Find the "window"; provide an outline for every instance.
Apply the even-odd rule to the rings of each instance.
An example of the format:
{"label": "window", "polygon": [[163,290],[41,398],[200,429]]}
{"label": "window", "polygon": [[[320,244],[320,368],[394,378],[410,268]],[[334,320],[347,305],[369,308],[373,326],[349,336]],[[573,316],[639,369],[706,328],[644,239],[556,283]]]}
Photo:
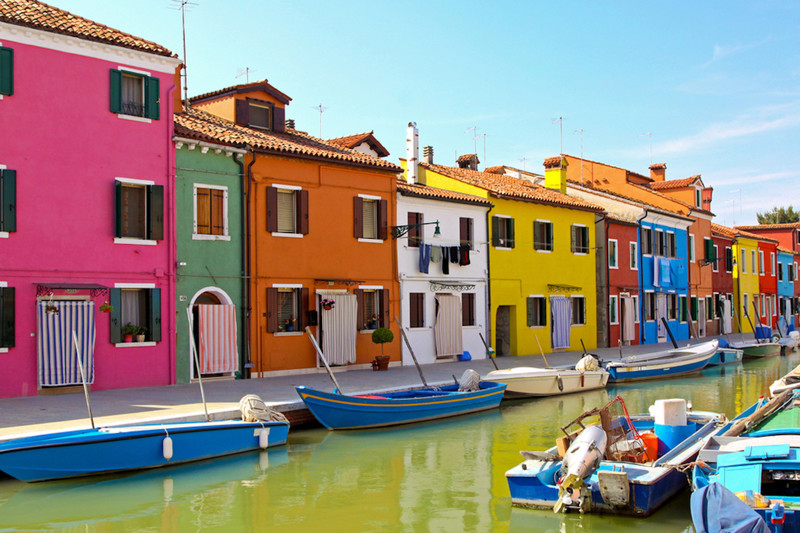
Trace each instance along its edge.
{"label": "window", "polygon": [[704,238],[704,248],[705,262],[708,263],[714,262],[716,259],[715,249],[714,244],[712,239],[708,238]]}
{"label": "window", "polygon": [[611,269],[618,269],[618,255],[617,240],[608,240],[608,267]]}
{"label": "window", "polygon": [[743,313],[745,316],[749,316],[749,309],[748,294],[744,293],[743,296]]}
{"label": "window", "polygon": [[751,251],[751,271],[753,274],[757,274],[759,272],[758,267],[759,269],[758,264],[756,258],[756,251]]}
{"label": "window", "polygon": [[407,216],[407,224],[409,225],[408,234],[408,247],[419,247],[423,240],[423,227],[418,225],[423,223],[424,219],[422,213],[413,212],[409,212]]}
{"label": "window", "polygon": [[572,326],[581,325],[585,325],[586,315],[585,302],[585,298],[582,296],[574,296],[571,298],[572,314]]}
{"label": "window", "polygon": [[698,298],[695,296],[691,296],[690,301],[690,307],[691,319],[692,321],[696,321],[698,317]]}
{"label": "window", "polygon": [[159,79],[146,74],[114,69],[110,69],[110,111],[122,115],[154,119],[160,119],[160,84]]}
{"label": "window", "polygon": [[13,65],[14,54],[13,53],[13,49],[5,47],[0,47],[0,95],[13,95],[14,84],[13,75],[14,70]]}
{"label": "window", "polygon": [[666,251],[666,241],[664,232],[661,230],[655,230],[654,233],[654,252],[653,252],[655,256],[664,256]]}
{"label": "window", "polygon": [[696,207],[702,207],[701,189],[695,189],[695,199]]}
{"label": "window", "polygon": [[759,263],[759,274],[764,276],[765,272],[764,257],[764,252],[760,249],[758,253]]}
{"label": "window", "polygon": [[771,268],[770,275],[775,277],[776,273],[776,256],[774,252],[771,252],[770,257],[770,264]]}
{"label": "window", "polygon": [[651,228],[641,228],[642,254],[645,255],[651,255],[653,252],[653,236]]}
{"label": "window", "polygon": [[552,222],[541,220],[536,220],[534,223],[534,249],[538,251],[553,251],[553,243]]}
{"label": "window", "polygon": [[0,234],[16,231],[16,171],[14,170],[0,168]]}
{"label": "window", "polygon": [[790,283],[791,282],[795,281],[796,277],[795,276],[795,269],[796,263],[793,264],[787,264],[787,279]]}
{"label": "window", "polygon": [[472,218],[464,217],[460,217],[459,221],[460,243],[462,245],[466,245],[469,247],[469,251],[473,249],[474,233],[474,224]]}
{"label": "window", "polygon": [[686,323],[688,320],[688,313],[687,296],[683,295],[679,295],[679,315],[681,323]]}
{"label": "window", "polygon": [[376,196],[359,195],[354,198],[354,237],[358,239],[373,240],[386,240],[388,232],[388,202]]}
{"label": "window", "polygon": [[267,288],[267,332],[271,333],[286,332],[301,332],[307,323],[306,318],[308,314],[308,299],[309,290],[299,285],[280,285]]}
{"label": "window", "polygon": [[733,253],[731,247],[725,247],[725,258],[726,272],[730,274],[733,270]]}
{"label": "window", "polygon": [[164,197],[164,187],[140,180],[127,180],[117,179],[115,183],[115,237],[122,238],[157,241],[163,239]]}
{"label": "window", "polygon": [[639,317],[640,313],[639,304],[639,299],[638,295],[632,295],[633,305],[634,311],[635,323],[640,323],[640,319]]}
{"label": "window", "polygon": [[581,225],[571,225],[571,251],[574,253],[589,254],[589,231],[588,227]]}
{"label": "window", "polygon": [[712,296],[706,296],[706,320],[713,320],[715,317],[715,313]]}
{"label": "window", "polygon": [[667,317],[669,321],[677,320],[678,316],[678,298],[676,294],[667,294]]}
{"label": "window", "polygon": [[542,296],[529,296],[527,299],[527,327],[542,327],[546,326],[546,299]]}
{"label": "window", "polygon": [[227,187],[222,187],[194,184],[194,238],[213,237],[223,237],[228,235],[227,204],[228,196]]}
{"label": "window", "polygon": [[742,249],[741,252],[741,258],[740,265],[742,275],[747,273],[746,258],[746,250]]}
{"label": "window", "polygon": [[274,130],[284,131],[278,125],[278,121],[283,121],[285,117],[281,118],[281,115],[285,115],[283,108],[276,108],[272,102],[250,98],[244,99],[237,99],[235,106],[235,120],[238,124],[261,130]]}
{"label": "window", "polygon": [[[718,263],[719,262],[715,261],[712,264],[712,271],[714,272],[718,272]],[[718,256],[718,247],[715,243],[715,245],[713,245],[714,253],[714,257],[717,258]]]}
{"label": "window", "polygon": [[800,244],[800,230],[795,230],[796,234],[796,242],[799,246]]}
{"label": "window", "polygon": [[153,342],[158,342],[162,340],[161,329],[161,289],[119,286],[109,290],[109,302],[112,307],[110,314],[110,329],[109,338],[111,343],[115,344],[123,342],[122,329],[128,324],[144,327],[146,341]]}
{"label": "window", "polygon": [[492,216],[492,245],[496,247],[510,248],[514,248],[515,243],[514,232],[514,219],[509,217],[501,216]]}
{"label": "window", "polygon": [[357,325],[358,329],[370,329],[370,325],[374,323],[376,327],[388,327],[390,311],[389,306],[389,297],[388,290],[378,287],[370,288],[362,286],[354,291],[357,301],[358,312],[357,319]]}
{"label": "window", "polygon": [[425,293],[410,293],[410,321],[409,328],[421,328],[425,327],[424,310]]}
{"label": "window", "polygon": [[619,323],[618,314],[618,296],[614,295],[609,295],[609,309],[608,313],[610,325],[615,325]]}
{"label": "window", "polygon": [[274,185],[267,188],[267,231],[275,235],[304,235],[309,233],[309,192],[293,186]]}
{"label": "window", "polygon": [[655,314],[656,302],[656,296],[654,292],[646,292],[644,296],[644,315],[646,321],[654,321],[656,318]]}
{"label": "window", "polygon": [[0,349],[7,348],[11,348],[15,346],[15,288],[11,288],[6,286],[0,286]]}
{"label": "window", "polygon": [[472,326],[476,325],[476,312],[475,314],[476,297],[475,293],[462,293],[461,297],[462,311],[462,326]]}
{"label": "window", "polygon": [[690,262],[695,262],[695,237],[693,234],[689,234],[688,237],[688,255]]}
{"label": "window", "polygon": [[665,256],[671,258],[677,257],[676,252],[677,245],[676,242],[676,235],[672,232],[668,232],[666,235],[666,251]]}
{"label": "window", "polygon": [[784,265],[785,264],[781,263],[778,265],[777,276],[779,282],[783,282],[784,278]]}
{"label": "window", "polygon": [[630,270],[638,270],[638,246],[636,242],[629,242],[630,258]]}

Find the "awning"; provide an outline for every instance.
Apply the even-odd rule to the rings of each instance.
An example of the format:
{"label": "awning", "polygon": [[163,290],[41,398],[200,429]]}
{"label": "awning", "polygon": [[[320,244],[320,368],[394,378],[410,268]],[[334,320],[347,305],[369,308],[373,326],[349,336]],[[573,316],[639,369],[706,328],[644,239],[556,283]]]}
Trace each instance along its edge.
{"label": "awning", "polygon": [[578,292],[582,291],[582,287],[565,284],[548,284],[548,291],[552,293],[555,292],[555,293],[562,292],[566,293],[573,292]]}
{"label": "awning", "polygon": [[92,283],[64,282],[58,283],[35,283],[37,296],[46,296],[52,294],[52,290],[89,290],[90,296],[94,297],[108,294],[109,287],[100,284]]}
{"label": "awning", "polygon": [[453,283],[430,281],[430,286],[432,291],[456,291],[456,292],[473,290],[476,286],[474,284],[460,283]]}

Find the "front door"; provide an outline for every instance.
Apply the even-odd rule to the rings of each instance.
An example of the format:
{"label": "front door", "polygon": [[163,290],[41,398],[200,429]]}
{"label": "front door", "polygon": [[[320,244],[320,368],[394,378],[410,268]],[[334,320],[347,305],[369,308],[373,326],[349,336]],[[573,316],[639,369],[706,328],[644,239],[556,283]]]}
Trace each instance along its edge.
{"label": "front door", "polygon": [[667,333],[664,321],[667,316],[667,295],[662,293],[656,294],[656,307],[657,329],[658,342],[664,342],[666,339]]}
{"label": "front door", "polygon": [[[38,384],[40,388],[90,384],[94,382],[94,353],[96,332],[94,301],[56,300],[39,300],[36,305],[37,321],[37,334]],[[80,350],[80,364],[77,358]]]}
{"label": "front door", "polygon": [[[334,300],[334,304],[331,309],[320,308],[320,324],[319,328],[322,345],[322,350],[329,364],[334,365],[344,365],[356,362],[356,343],[358,328],[357,321],[358,306],[356,294],[328,291],[317,291],[319,300],[325,299]],[[374,293],[370,293],[365,298],[374,297]],[[374,309],[379,308],[373,303]]]}
{"label": "front door", "polygon": [[499,356],[511,355],[511,349],[510,344],[511,337],[510,324],[511,306],[498,306],[496,318],[496,340],[495,338],[496,355]]}

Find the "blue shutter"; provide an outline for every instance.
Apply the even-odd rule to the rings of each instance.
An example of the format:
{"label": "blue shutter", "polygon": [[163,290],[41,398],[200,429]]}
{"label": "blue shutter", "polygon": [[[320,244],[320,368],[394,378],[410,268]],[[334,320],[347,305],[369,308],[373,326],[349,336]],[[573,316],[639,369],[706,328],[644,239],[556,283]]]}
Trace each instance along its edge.
{"label": "blue shutter", "polygon": [[112,307],[112,309],[109,314],[109,342],[113,344],[120,343],[122,342],[122,337],[121,330],[122,326],[121,321],[121,289],[115,288],[109,289],[109,302]]}
{"label": "blue shutter", "polygon": [[8,169],[0,170],[0,201],[3,203],[0,206],[0,231],[8,232],[12,232],[16,231],[16,171]]}
{"label": "blue shutter", "polygon": [[110,111],[114,113],[122,113],[122,72],[116,69],[110,69]]}
{"label": "blue shutter", "polygon": [[160,80],[155,77],[148,77],[144,79],[145,87],[145,117],[157,120],[160,118]]}

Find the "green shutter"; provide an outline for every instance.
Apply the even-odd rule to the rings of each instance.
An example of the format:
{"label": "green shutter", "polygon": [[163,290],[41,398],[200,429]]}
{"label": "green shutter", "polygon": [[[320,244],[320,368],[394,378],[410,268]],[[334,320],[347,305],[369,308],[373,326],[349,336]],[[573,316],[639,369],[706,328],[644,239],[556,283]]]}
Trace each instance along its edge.
{"label": "green shutter", "polygon": [[16,171],[8,169],[0,170],[0,199],[2,203],[0,215],[0,231],[8,232],[12,232],[16,231]]}
{"label": "green shutter", "polygon": [[499,245],[499,236],[500,218],[496,216],[492,216],[492,236],[491,240],[493,246],[498,247]]}
{"label": "green shutter", "polygon": [[155,77],[148,77],[144,79],[145,87],[145,117],[157,120],[160,118],[160,80]]}
{"label": "green shutter", "polygon": [[533,226],[534,232],[534,249],[539,249],[541,241],[541,228],[542,224],[534,220]]}
{"label": "green shutter", "polygon": [[704,240],[705,248],[705,258],[706,262],[711,262],[715,261],[716,257],[715,256],[713,240],[707,238]]}
{"label": "green shutter", "polygon": [[161,321],[161,289],[150,289],[149,294],[149,301],[150,307],[148,316],[149,318],[148,330],[149,334],[149,340],[155,342],[159,342],[162,340]]}
{"label": "green shutter", "polygon": [[118,238],[122,236],[122,186],[121,182],[115,180],[114,184],[115,188],[115,212],[114,221],[115,227],[114,232],[114,236]]}
{"label": "green shutter", "polygon": [[527,326],[531,328],[534,324],[533,316],[534,318],[534,309],[535,299],[532,297],[528,297],[526,301],[527,307]]}
{"label": "green shutter", "polygon": [[692,296],[694,297],[691,297],[691,316],[692,320],[697,320],[698,316],[698,301],[697,297]]}
{"label": "green shutter", "polygon": [[14,70],[13,65],[13,49],[4,47],[0,47],[0,94],[5,95],[13,95],[14,84],[13,81],[13,74]]}
{"label": "green shutter", "polygon": [[15,347],[15,288],[4,287],[0,289],[0,347],[7,348]]}
{"label": "green shutter", "polygon": [[148,211],[149,217],[148,238],[151,240],[163,240],[164,224],[164,187],[160,185],[151,185],[147,187],[148,191]]}
{"label": "green shutter", "polygon": [[515,248],[515,221],[512,217],[511,219],[507,219],[507,235],[508,233],[507,242],[507,247],[511,248]]}
{"label": "green shutter", "polygon": [[115,288],[109,289],[109,302],[112,307],[112,309],[109,314],[109,342],[113,344],[120,343],[122,342],[122,337],[121,330],[122,326],[121,321],[121,289]]}
{"label": "green shutter", "polygon": [[122,113],[122,94],[121,96],[122,88],[122,72],[116,69],[110,69],[110,111],[114,113]]}

